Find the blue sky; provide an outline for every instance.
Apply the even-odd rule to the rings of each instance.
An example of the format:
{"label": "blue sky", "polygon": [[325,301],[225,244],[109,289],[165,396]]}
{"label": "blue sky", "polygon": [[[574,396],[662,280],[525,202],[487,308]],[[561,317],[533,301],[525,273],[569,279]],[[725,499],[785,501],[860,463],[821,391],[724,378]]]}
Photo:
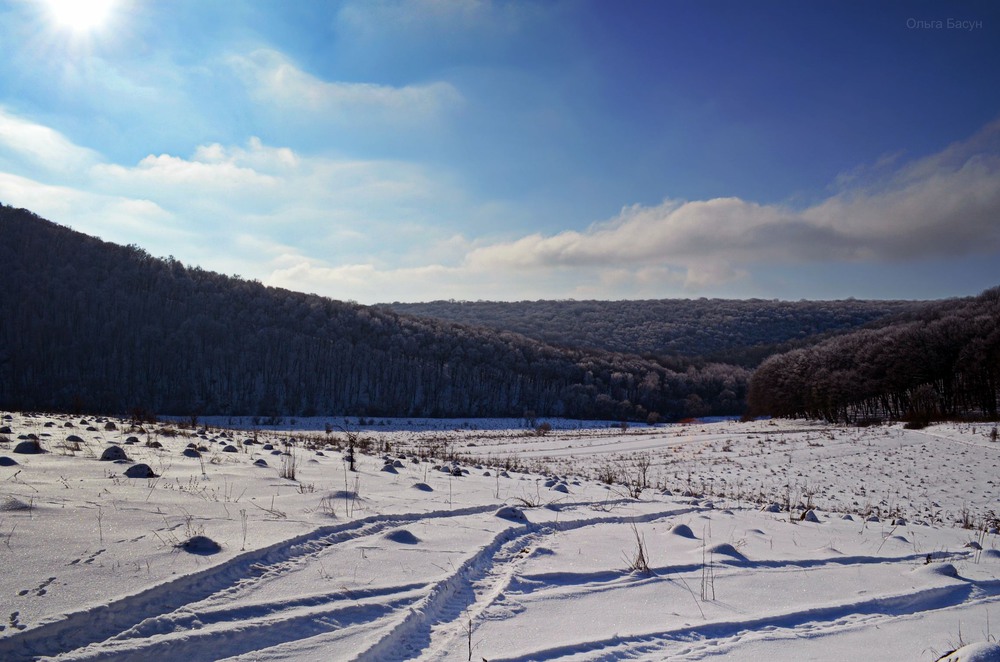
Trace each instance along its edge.
{"label": "blue sky", "polygon": [[928,298],[972,294],[1000,283],[1000,10],[997,3],[657,1],[480,2],[476,1],[343,2],[206,0],[0,0],[0,200],[109,241],[142,246],[153,254],[283,287],[366,303],[444,299],[740,297],[783,298]]}

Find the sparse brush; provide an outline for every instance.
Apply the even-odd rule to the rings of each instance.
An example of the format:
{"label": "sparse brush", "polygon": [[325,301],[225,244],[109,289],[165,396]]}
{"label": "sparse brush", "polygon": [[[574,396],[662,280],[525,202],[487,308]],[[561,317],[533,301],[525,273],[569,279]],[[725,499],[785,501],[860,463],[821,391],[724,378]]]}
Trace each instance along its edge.
{"label": "sparse brush", "polygon": [[329,495],[322,498],[319,504],[319,511],[327,517],[336,518],[336,501],[335,497]]}
{"label": "sparse brush", "polygon": [[541,506],[542,500],[539,489],[536,483],[536,494],[533,496],[524,492],[522,495],[513,497],[515,501],[519,503],[522,507],[529,508],[536,508]]}
{"label": "sparse brush", "polygon": [[293,451],[288,451],[287,454],[282,455],[282,459],[281,468],[279,472],[280,477],[291,480],[296,480],[297,466],[297,457]]}
{"label": "sparse brush", "polygon": [[638,530],[637,525],[633,522],[631,526],[634,535],[636,548],[632,554],[624,556],[628,569],[632,572],[637,572],[648,575],[652,573],[651,569],[649,565],[648,554],[644,537]]}
{"label": "sparse brush", "polygon": [[528,508],[536,508],[541,505],[541,501],[539,497],[523,496],[516,496],[512,498],[523,507]]}
{"label": "sparse brush", "polygon": [[[10,532],[4,536],[4,544],[9,550],[12,549],[10,543],[14,535],[16,529],[16,525],[12,526]],[[4,528],[3,527],[3,523],[0,519],[0,529]]]}
{"label": "sparse brush", "polygon": [[287,519],[287,513],[274,507],[274,499],[273,495],[269,507],[266,508],[252,501],[251,504],[270,515],[272,517],[276,519]]}
{"label": "sparse brush", "polygon": [[241,519],[242,537],[243,541],[241,551],[245,551],[246,547],[246,541],[248,530],[248,517],[246,509],[241,509],[240,512]]}
{"label": "sparse brush", "polygon": [[609,463],[598,468],[596,477],[599,482],[607,485],[611,485],[617,482],[619,474],[618,468]]}
{"label": "sparse brush", "polygon": [[715,571],[713,555],[707,550],[704,544],[702,550],[701,597],[702,601],[716,600],[715,587]]}

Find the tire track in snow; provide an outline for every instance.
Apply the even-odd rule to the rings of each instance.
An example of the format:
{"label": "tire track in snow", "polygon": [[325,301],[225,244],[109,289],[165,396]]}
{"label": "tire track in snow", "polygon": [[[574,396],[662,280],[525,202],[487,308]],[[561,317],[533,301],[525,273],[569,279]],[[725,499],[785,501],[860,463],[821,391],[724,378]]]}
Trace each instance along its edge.
{"label": "tire track in snow", "polygon": [[652,655],[668,659],[692,655],[699,660],[701,652],[718,652],[726,642],[737,642],[747,635],[759,640],[815,635],[867,623],[874,619],[902,617],[926,612],[1000,601],[1000,584],[993,582],[976,583],[963,580],[958,584],[920,589],[910,592],[820,607],[815,607],[741,620],[724,620],[660,631],[610,637],[555,646],[506,657],[491,657],[489,662],[521,662],[553,660],[571,656],[575,659],[609,662],[625,659],[637,659]]}
{"label": "tire track in snow", "polygon": [[0,640],[0,659],[10,662],[56,655],[108,640],[146,621],[167,618],[172,613],[217,595],[226,596],[246,589],[249,582],[258,582],[262,577],[275,578],[312,558],[331,546],[346,541],[377,534],[387,528],[426,520],[492,513],[497,505],[483,505],[452,510],[370,516],[349,522],[320,527],[314,531],[256,550],[244,553],[219,564],[111,602],[68,614]]}
{"label": "tire track in snow", "polygon": [[427,583],[417,583],[373,589],[344,589],[333,592],[309,595],[294,599],[278,600],[232,607],[201,608],[196,611],[183,608],[169,614],[147,620],[115,636],[112,640],[147,638],[176,631],[180,629],[192,629],[227,623],[245,623],[252,619],[263,620],[282,613],[329,607],[347,602],[358,604],[367,603],[378,599],[419,592],[427,588]]}
{"label": "tire track in snow", "polygon": [[[808,570],[839,566],[857,566],[902,563],[924,563],[926,556],[925,552],[907,555],[887,557],[856,555],[819,559],[796,559],[774,560],[762,559],[744,560],[714,558],[713,564],[719,570],[749,568],[770,570],[775,572]],[[631,577],[631,572],[626,570],[602,570],[591,572],[548,572],[521,575],[512,581],[512,589],[523,595],[529,595],[538,591],[543,591],[554,585],[566,589],[589,593],[621,587],[621,582]],[[705,564],[692,562],[684,565],[676,564],[651,567],[650,579],[669,581],[672,576],[699,572]],[[970,557],[970,552],[961,551],[946,554],[940,553],[935,554],[937,560]]]}
{"label": "tire track in snow", "polygon": [[[449,646],[463,633],[463,623],[486,610],[508,586],[521,559],[509,552],[515,548],[523,549],[527,542],[566,531],[606,524],[645,523],[695,512],[698,508],[684,507],[663,511],[634,515],[600,516],[562,522],[534,523],[511,527],[500,532],[449,576],[435,585],[426,596],[413,605],[395,623],[391,631],[367,649],[353,658],[354,662],[382,662],[386,660],[431,659],[450,650]],[[475,586],[485,587],[483,599],[476,596]]]}
{"label": "tire track in snow", "polygon": [[114,660],[120,662],[147,662],[151,660],[182,659],[186,662],[212,662],[217,659],[255,652],[290,642],[335,632],[345,635],[355,630],[375,628],[384,617],[410,605],[423,594],[418,590],[409,590],[387,600],[370,600],[331,607],[310,607],[287,610],[261,617],[229,620],[214,622],[202,613],[178,611],[165,621],[175,625],[179,632],[162,632],[136,639],[131,632],[104,642],[75,650],[54,659],[65,661]]}
{"label": "tire track in snow", "polygon": [[428,659],[436,659],[456,649],[458,640],[472,633],[462,631],[467,627],[471,628],[474,621],[479,621],[486,610],[500,599],[509,588],[519,569],[524,566],[532,555],[530,549],[553,532],[541,530],[505,544],[493,558],[493,565],[481,579],[472,583],[470,587],[475,598],[462,610],[430,634],[431,644],[421,657]]}

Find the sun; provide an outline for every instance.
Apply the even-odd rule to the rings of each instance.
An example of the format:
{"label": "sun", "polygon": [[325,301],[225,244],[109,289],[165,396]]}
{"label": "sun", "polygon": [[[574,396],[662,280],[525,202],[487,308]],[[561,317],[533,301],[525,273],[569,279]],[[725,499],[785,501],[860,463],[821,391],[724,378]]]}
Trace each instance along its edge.
{"label": "sun", "polygon": [[116,0],[45,0],[52,21],[58,26],[79,33],[91,32],[102,27],[107,22]]}

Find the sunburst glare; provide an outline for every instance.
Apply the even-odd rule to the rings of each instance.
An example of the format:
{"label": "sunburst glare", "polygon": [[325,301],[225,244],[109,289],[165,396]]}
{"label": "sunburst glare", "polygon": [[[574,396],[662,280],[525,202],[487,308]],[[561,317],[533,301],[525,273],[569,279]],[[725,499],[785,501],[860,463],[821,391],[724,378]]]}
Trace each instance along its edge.
{"label": "sunburst glare", "polygon": [[57,26],[79,33],[91,32],[104,26],[111,14],[115,4],[115,0],[45,0],[50,17]]}

